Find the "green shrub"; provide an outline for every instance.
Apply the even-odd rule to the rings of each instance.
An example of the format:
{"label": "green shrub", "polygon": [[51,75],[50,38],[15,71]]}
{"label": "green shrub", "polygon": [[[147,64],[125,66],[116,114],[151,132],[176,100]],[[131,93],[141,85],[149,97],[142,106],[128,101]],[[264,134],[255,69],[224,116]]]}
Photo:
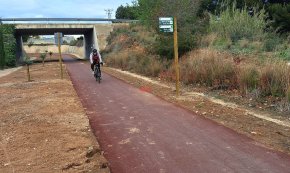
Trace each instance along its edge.
{"label": "green shrub", "polygon": [[138,47],[145,50],[149,53],[153,53],[152,49],[153,50],[154,50],[156,45],[156,37],[157,37],[154,31],[150,30],[139,24],[129,24],[131,25],[117,27],[112,31],[107,39],[108,43],[108,44],[104,52],[107,53],[114,52],[118,52],[127,49],[134,48]]}
{"label": "green shrub", "polygon": [[6,65],[10,67],[14,67],[16,64],[16,42],[15,37],[11,34],[4,34],[4,41],[5,57]]}
{"label": "green shrub", "polygon": [[25,54],[24,59],[24,64],[28,65],[32,65],[33,64],[33,60],[31,60],[31,58]]}
{"label": "green shrub", "polygon": [[271,52],[276,50],[279,45],[283,43],[283,39],[278,35],[274,33],[269,33],[265,38],[263,48],[264,51]]}
{"label": "green shrub", "polygon": [[50,58],[50,60],[53,54],[53,52],[51,51],[47,52],[49,53]]}
{"label": "green shrub", "polygon": [[4,48],[5,58],[5,62],[6,66],[12,67],[16,65],[16,40],[14,36],[15,28],[15,26],[13,25],[9,25],[3,24],[5,25],[1,25],[0,28],[2,30],[3,36]]}
{"label": "green shrub", "polygon": [[232,42],[231,40],[227,38],[223,38],[219,37],[220,38],[216,38],[216,39],[213,43],[213,47],[220,50],[230,50],[231,46],[232,46]]}
{"label": "green shrub", "polygon": [[43,67],[44,66],[44,62],[47,55],[47,53],[41,53],[40,55],[40,59],[42,60]]}
{"label": "green shrub", "polygon": [[287,46],[287,47],[281,49],[276,52],[276,56],[277,56],[283,60],[285,60],[290,61],[290,47]]}
{"label": "green shrub", "polygon": [[117,26],[119,27],[114,27],[113,31],[109,33],[111,34],[108,36],[106,41],[108,42],[108,45],[110,45],[114,43],[116,37],[117,37],[122,34],[128,34],[129,27],[127,26]]}
{"label": "green shrub", "polygon": [[214,16],[215,15],[210,15],[210,31],[218,34],[220,37],[225,38],[230,38],[232,42],[236,42],[239,40],[243,38],[245,38],[249,40],[259,40],[265,37],[264,29],[266,28],[267,24],[265,20],[266,16],[265,10],[261,9],[260,11],[256,10],[254,10],[254,16],[249,16],[248,11],[246,5],[245,7],[241,9],[237,9],[236,7],[236,3],[232,3],[234,4],[232,6],[228,6],[225,10],[220,13],[220,17]]}
{"label": "green shrub", "polygon": [[290,31],[290,22],[289,18],[290,14],[290,4],[288,3],[272,3],[274,4],[270,4],[267,9],[269,13],[269,14],[273,20],[272,26],[279,32],[285,32],[285,33]]}
{"label": "green shrub", "polygon": [[197,38],[201,35],[206,31],[206,26],[208,23],[208,18],[199,16],[200,6],[202,0],[195,0],[197,1],[189,0],[180,0],[176,1],[168,0],[138,0],[139,5],[140,17],[139,17],[142,23],[149,28],[153,28],[158,35],[156,39],[155,46],[153,46],[151,51],[163,57],[167,57],[169,59],[173,59],[173,33],[159,33],[159,23],[158,21],[159,17],[176,17],[177,19],[178,34],[179,40],[179,51],[180,55],[184,54],[189,51],[196,47],[198,40]]}
{"label": "green shrub", "polygon": [[45,59],[47,54],[45,53],[41,53],[40,55],[40,59],[43,60]]}
{"label": "green shrub", "polygon": [[4,69],[5,63],[5,57],[4,46],[3,37],[2,30],[0,27],[0,68],[3,69]]}

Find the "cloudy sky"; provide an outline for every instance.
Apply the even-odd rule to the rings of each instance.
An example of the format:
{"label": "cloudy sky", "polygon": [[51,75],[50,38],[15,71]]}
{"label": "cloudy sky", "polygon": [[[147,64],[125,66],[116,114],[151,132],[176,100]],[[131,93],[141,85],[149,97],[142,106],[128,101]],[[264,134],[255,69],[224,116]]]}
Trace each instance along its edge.
{"label": "cloudy sky", "polygon": [[115,18],[115,12],[117,8],[121,5],[131,4],[132,0],[0,0],[0,18],[30,18],[39,17],[52,18],[56,17],[63,18],[107,18],[106,14],[105,9],[114,9],[112,16],[112,18]]}

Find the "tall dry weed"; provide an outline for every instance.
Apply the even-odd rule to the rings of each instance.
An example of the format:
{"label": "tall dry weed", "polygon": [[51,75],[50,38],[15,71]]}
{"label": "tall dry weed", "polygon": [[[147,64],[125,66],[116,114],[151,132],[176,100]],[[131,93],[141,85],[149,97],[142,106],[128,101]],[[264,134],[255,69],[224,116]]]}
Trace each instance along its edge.
{"label": "tall dry weed", "polygon": [[209,51],[201,51],[195,52],[190,54],[188,58],[187,58],[181,62],[181,79],[186,83],[196,83],[212,87],[226,87],[224,88],[236,87],[236,77],[235,66],[233,62],[230,58],[220,56],[217,52],[208,50]]}
{"label": "tall dry weed", "polygon": [[261,72],[260,87],[261,91],[264,96],[268,96],[269,95],[279,97],[284,97],[286,94],[288,90],[290,82],[290,68],[287,64],[286,62],[279,60],[274,60],[276,61],[271,61],[267,62],[265,66],[263,67]]}
{"label": "tall dry weed", "polygon": [[247,94],[252,91],[258,88],[260,77],[260,72],[259,72],[257,67],[253,65],[249,64],[250,65],[245,65],[240,67],[238,70],[237,76],[238,80],[239,87],[242,92],[242,93]]}
{"label": "tall dry weed", "polygon": [[289,103],[290,103],[290,87],[289,87],[286,93],[286,98]]}
{"label": "tall dry weed", "polygon": [[218,36],[216,35],[218,34],[213,33],[209,33],[209,34],[202,37],[200,41],[200,46],[203,47],[212,47],[215,42],[216,41]]}
{"label": "tall dry weed", "polygon": [[130,71],[148,76],[152,76],[154,77],[158,76],[160,72],[165,70],[166,62],[165,64],[163,60],[162,62],[158,56],[150,56],[138,51],[122,51],[115,53],[111,53],[106,56],[106,63],[110,66],[124,70]]}

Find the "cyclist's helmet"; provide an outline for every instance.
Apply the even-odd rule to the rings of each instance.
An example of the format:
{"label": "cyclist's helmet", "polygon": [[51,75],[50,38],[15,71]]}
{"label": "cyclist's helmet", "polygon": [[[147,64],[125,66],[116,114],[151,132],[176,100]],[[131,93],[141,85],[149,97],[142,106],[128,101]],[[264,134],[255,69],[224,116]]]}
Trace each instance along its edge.
{"label": "cyclist's helmet", "polygon": [[97,50],[95,49],[93,49],[93,53],[96,54],[97,52]]}

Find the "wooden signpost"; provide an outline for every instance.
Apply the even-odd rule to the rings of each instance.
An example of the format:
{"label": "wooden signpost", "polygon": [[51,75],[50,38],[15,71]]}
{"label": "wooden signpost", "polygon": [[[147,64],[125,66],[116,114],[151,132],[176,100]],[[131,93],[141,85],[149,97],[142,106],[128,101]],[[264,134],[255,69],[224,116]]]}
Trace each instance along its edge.
{"label": "wooden signpost", "polygon": [[62,61],[61,48],[61,44],[63,44],[63,37],[62,33],[59,32],[54,34],[55,38],[55,44],[59,45],[58,46],[59,54],[59,61],[61,73],[61,79],[63,79],[63,70]]}
{"label": "wooden signpost", "polygon": [[176,17],[160,17],[159,20],[159,28],[160,32],[163,32],[168,33],[168,32],[172,33],[173,31],[174,35],[174,50],[175,62],[176,80],[176,96],[179,96],[180,92],[180,88],[179,90],[180,84],[180,76],[179,72],[178,49],[178,42],[177,25],[177,21]]}

